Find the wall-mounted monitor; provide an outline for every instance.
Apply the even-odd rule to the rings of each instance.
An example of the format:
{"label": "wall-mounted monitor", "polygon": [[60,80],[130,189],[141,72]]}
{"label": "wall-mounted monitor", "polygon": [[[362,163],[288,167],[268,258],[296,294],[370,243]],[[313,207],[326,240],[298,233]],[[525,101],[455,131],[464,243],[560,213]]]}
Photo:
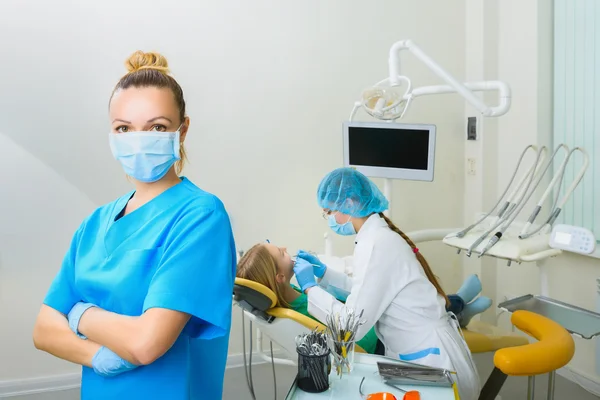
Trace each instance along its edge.
{"label": "wall-mounted monitor", "polygon": [[344,156],[344,166],[355,168],[366,176],[375,177],[408,180],[433,181],[435,152],[436,130],[435,125],[423,124],[405,124],[390,122],[345,122],[343,126]]}

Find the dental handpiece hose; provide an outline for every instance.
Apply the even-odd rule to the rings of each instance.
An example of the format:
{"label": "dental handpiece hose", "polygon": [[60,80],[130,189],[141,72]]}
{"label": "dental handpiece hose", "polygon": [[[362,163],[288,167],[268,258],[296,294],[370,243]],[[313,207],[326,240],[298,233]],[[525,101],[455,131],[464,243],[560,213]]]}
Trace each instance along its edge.
{"label": "dental handpiece hose", "polygon": [[[511,187],[515,179],[525,155],[529,149],[534,146],[530,145],[523,150],[520,156],[519,160],[510,180],[504,191],[498,200],[496,204],[492,207],[490,211],[473,224],[466,228],[456,234],[457,237],[460,238],[464,237],[467,233],[477,226],[493,213],[495,209],[499,206]],[[510,203],[510,198],[508,198],[498,212],[497,217],[501,218],[508,208]]]}
{"label": "dental handpiece hose", "polygon": [[[500,230],[494,234],[487,244],[480,253],[478,258],[483,257],[491,248],[495,246],[502,237],[507,228],[519,214],[533,193],[540,182],[550,163],[546,167],[542,173],[540,178],[531,191],[529,190],[537,173],[535,173],[540,162],[540,157],[546,148],[544,145],[538,153],[532,168],[527,184],[523,189],[523,191],[512,210],[506,216],[504,220],[500,220],[490,231],[496,228],[504,223]],[[482,235],[480,243],[485,239]],[[529,191],[529,197],[525,198]],[[508,225],[506,222],[508,219]]]}
{"label": "dental handpiece hose", "polygon": [[536,158],[534,165],[533,172],[529,178],[527,185],[524,188],[523,192],[518,201],[515,208],[512,212],[512,218],[509,214],[503,224],[500,228],[499,231],[495,233],[481,252],[478,257],[479,259],[486,254],[502,237],[504,233],[520,213],[526,204],[527,202],[541,182],[544,176],[552,162],[552,160],[550,160],[542,172],[537,182],[532,186],[533,180],[537,174],[536,172],[537,168],[540,163],[540,159],[542,152],[547,148],[543,146]]}

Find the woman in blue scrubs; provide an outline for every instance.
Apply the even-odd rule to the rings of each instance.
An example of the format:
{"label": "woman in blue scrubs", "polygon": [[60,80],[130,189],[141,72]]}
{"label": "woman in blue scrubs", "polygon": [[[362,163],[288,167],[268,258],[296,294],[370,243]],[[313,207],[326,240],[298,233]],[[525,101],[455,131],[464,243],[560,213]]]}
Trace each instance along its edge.
{"label": "woman in blue scrubs", "polygon": [[85,219],[73,237],[70,247],[42,305],[34,330],[34,343],[38,349],[83,366],[81,400],[108,399],[221,399],[231,319],[232,292],[236,265],[235,247],[228,215],[221,201],[215,196],[200,189],[180,174],[185,158],[183,143],[189,126],[182,89],[169,73],[166,59],[159,54],[136,52],[127,61],[128,72],[117,84],[111,97],[109,111],[112,129],[109,138],[111,151],[135,185],[135,190],[98,209]]}

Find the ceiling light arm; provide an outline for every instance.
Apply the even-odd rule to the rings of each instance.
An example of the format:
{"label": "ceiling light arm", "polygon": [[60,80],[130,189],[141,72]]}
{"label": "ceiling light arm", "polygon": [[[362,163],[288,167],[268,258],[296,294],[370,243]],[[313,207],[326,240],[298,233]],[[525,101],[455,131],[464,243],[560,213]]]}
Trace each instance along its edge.
{"label": "ceiling light arm", "polygon": [[[449,85],[426,86],[414,89],[404,97],[413,97],[412,98],[424,95],[450,93],[459,93],[464,99],[485,116],[490,117],[495,117],[503,115],[507,113],[510,107],[511,101],[511,96],[510,87],[506,83],[499,81],[487,81],[467,83],[463,84],[456,79],[430,57],[422,51],[420,47],[410,40],[404,40],[395,43],[390,49],[389,56],[389,82],[391,86],[399,85],[401,77],[400,70],[400,52],[403,50],[408,50],[416,57],[420,60],[433,72]],[[499,104],[495,107],[491,107],[487,105],[478,97],[472,92],[477,91],[491,91],[493,90],[499,92]]]}

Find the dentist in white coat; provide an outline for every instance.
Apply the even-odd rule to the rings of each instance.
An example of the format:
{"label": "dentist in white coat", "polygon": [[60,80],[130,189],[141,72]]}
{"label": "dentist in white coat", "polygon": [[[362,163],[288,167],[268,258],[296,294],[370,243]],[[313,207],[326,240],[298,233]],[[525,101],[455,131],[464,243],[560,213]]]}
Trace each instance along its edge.
{"label": "dentist in white coat", "polygon": [[308,313],[325,322],[327,314],[339,311],[344,305],[321,287],[331,286],[350,292],[345,306],[359,312],[364,309],[363,317],[367,322],[358,329],[357,340],[361,339],[374,325],[378,337],[385,347],[386,356],[414,363],[456,371],[457,386],[462,400],[477,400],[481,388],[478,374],[469,350],[460,332],[456,318],[445,310],[447,298],[425,259],[410,239],[381,213],[388,208],[388,202],[375,184],[362,174],[352,168],[340,168],[329,173],[321,182],[318,189],[317,197],[332,230],[341,235],[356,235],[353,263],[353,277],[326,267],[315,255],[300,251],[294,269],[297,281],[308,297]]}

